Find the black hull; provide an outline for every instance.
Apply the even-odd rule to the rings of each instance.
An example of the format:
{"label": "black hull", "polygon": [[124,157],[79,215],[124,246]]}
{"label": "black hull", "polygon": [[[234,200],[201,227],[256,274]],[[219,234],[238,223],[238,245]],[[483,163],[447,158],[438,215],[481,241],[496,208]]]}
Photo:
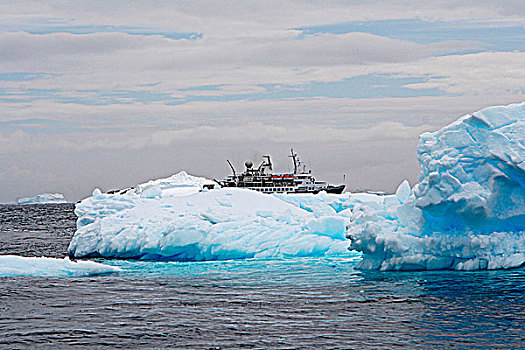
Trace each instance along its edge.
{"label": "black hull", "polygon": [[337,186],[331,186],[327,188],[320,191],[315,192],[313,193],[318,193],[322,191],[325,191],[326,193],[335,194],[342,194],[346,186],[347,185],[341,185]]}
{"label": "black hull", "polygon": [[340,186],[335,186],[331,188],[331,189],[327,191],[327,193],[340,194],[342,194],[346,186],[347,185],[338,185]]}

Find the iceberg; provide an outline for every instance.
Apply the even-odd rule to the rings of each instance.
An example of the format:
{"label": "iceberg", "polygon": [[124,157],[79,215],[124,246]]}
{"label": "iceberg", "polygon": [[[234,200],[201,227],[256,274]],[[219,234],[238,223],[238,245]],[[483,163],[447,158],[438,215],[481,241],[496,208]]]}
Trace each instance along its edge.
{"label": "iceberg", "polygon": [[[143,193],[105,194],[96,189],[91,196],[77,204],[75,212],[78,217],[77,230],[69,245],[68,252],[71,257],[103,257],[160,260],[193,261],[256,258],[279,258],[295,256],[325,256],[341,254],[348,254],[345,228],[349,221],[348,217],[340,215],[332,208],[328,212],[322,207],[306,210],[282,200],[276,195],[265,194],[250,190],[231,188],[208,190],[182,195],[162,187],[156,196],[143,196]],[[318,201],[307,194],[305,200]]]}
{"label": "iceberg", "polygon": [[53,204],[67,203],[67,202],[63,194],[57,193],[45,193],[32,197],[22,198],[18,199],[18,204]]}
{"label": "iceberg", "polygon": [[420,270],[445,269],[468,270],[510,268],[522,266],[525,262],[525,103],[506,106],[491,107],[463,117],[438,131],[421,135],[418,150],[420,169],[419,181],[412,190],[406,182],[402,184],[393,198],[386,198],[378,205],[364,204],[353,211],[350,223],[347,227],[347,235],[351,243],[349,248],[363,252],[363,260],[355,267],[363,269],[396,270]]}
{"label": "iceberg", "polygon": [[122,270],[118,267],[106,265],[90,261],[80,261],[76,262],[72,261],[67,257],[63,259],[40,257],[26,257],[11,255],[0,255],[0,277],[26,276],[49,277],[73,277],[90,276],[114,273]]}
{"label": "iceberg", "polygon": [[206,188],[210,187],[213,188],[218,184],[213,181],[202,177],[193,176],[184,171],[182,171],[177,174],[171,176],[171,177],[149,181],[146,183],[138,185],[135,190],[135,193],[139,195],[143,198],[150,198],[167,197],[180,196],[199,192]]}

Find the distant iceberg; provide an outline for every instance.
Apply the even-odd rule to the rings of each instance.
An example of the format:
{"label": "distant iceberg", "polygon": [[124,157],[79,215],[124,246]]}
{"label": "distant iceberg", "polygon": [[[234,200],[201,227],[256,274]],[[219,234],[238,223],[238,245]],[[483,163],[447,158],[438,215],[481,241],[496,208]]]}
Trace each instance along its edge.
{"label": "distant iceberg", "polygon": [[63,203],[67,203],[67,202],[63,194],[57,193],[45,193],[32,197],[22,198],[18,199],[18,204],[50,204],[54,203],[56,204]]}
{"label": "distant iceberg", "polygon": [[364,269],[397,270],[451,269],[464,270],[510,268],[523,265],[525,260],[525,103],[499,107],[491,107],[464,117],[436,132],[421,134],[418,155],[421,170],[418,183],[411,191],[407,184],[402,189],[403,195],[398,202],[386,200],[378,206],[365,204],[355,210],[347,230],[351,243],[350,248],[364,253],[363,259],[356,267]]}
{"label": "distant iceberg", "polygon": [[27,276],[50,277],[72,277],[89,276],[113,273],[121,271],[119,267],[110,266],[90,261],[84,261],[72,262],[69,258],[61,259],[41,257],[26,257],[11,255],[0,255],[0,277]]}
{"label": "distant iceberg", "polygon": [[212,181],[182,172],[166,179],[155,180],[117,193],[103,193],[98,189],[76,206],[77,230],[69,245],[69,256],[173,260],[209,260],[255,258],[282,258],[296,256],[313,257],[364,254],[356,268],[387,270],[417,270],[446,269],[467,270],[521,267],[525,261],[525,103],[506,107],[492,107],[464,117],[439,131],[422,135],[418,149],[421,172],[417,186],[412,189],[406,181],[401,184],[395,194],[384,196],[357,193],[329,194],[265,194],[249,190],[230,188],[208,190],[206,185]]}

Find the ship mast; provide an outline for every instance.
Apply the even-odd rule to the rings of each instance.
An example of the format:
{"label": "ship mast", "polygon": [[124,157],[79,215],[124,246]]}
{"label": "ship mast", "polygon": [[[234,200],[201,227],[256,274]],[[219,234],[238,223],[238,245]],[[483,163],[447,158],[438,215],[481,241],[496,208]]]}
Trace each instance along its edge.
{"label": "ship mast", "polygon": [[291,150],[291,155],[288,157],[291,157],[293,159],[294,167],[294,174],[297,174],[298,169],[297,158],[297,154],[293,152],[293,147]]}
{"label": "ship mast", "polygon": [[234,168],[230,161],[227,159],[227,162],[231,168],[234,176],[236,176],[236,173]]}

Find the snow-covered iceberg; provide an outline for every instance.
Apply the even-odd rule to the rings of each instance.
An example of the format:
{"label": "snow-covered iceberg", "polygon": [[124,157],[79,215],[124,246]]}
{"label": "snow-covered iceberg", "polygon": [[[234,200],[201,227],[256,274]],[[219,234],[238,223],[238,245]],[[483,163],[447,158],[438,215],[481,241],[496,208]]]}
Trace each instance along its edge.
{"label": "snow-covered iceberg", "polygon": [[351,222],[346,229],[351,243],[350,248],[363,252],[363,259],[356,267],[366,269],[396,270],[419,269],[454,269],[463,270],[508,268],[522,266],[525,262],[525,103],[499,107],[491,107],[464,117],[436,132],[421,134],[418,155],[421,170],[418,182],[412,191],[406,183],[398,191],[398,200],[387,199],[378,205],[364,204],[353,211]]}
{"label": "snow-covered iceberg", "polygon": [[41,194],[34,197],[30,197],[22,198],[18,199],[18,204],[53,204],[67,203],[67,202],[63,194],[57,193],[43,193],[45,194]]}
{"label": "snow-covered iceberg", "polygon": [[121,271],[118,267],[106,265],[90,261],[80,261],[76,262],[72,261],[68,258],[61,259],[41,257],[26,257],[11,255],[0,255],[0,277],[25,276],[50,277],[74,277],[89,276],[113,273]]}
{"label": "snow-covered iceberg", "polygon": [[[182,260],[209,260],[251,258],[277,258],[293,256],[322,256],[338,254],[348,254],[345,226],[350,222],[347,216],[337,214],[336,209],[343,210],[342,204],[336,204],[335,210],[326,203],[337,202],[337,198],[329,195],[323,200],[304,195],[305,200],[311,199],[310,208],[304,209],[281,199],[277,196],[247,190],[230,188],[199,192],[182,195],[163,190],[156,198],[144,197],[137,193],[117,194],[104,194],[97,190],[91,196],[77,205],[75,212],[78,217],[77,230],[69,246],[69,255],[77,257],[91,257],[95,256],[127,258]],[[293,195],[288,200],[294,202]]]}
{"label": "snow-covered iceberg", "polygon": [[212,188],[218,185],[218,184],[211,180],[202,177],[192,176],[183,171],[171,176],[171,177],[149,181],[146,183],[138,185],[134,191],[134,193],[140,195],[141,198],[149,198],[170,197],[186,195],[199,192],[206,188]]}

